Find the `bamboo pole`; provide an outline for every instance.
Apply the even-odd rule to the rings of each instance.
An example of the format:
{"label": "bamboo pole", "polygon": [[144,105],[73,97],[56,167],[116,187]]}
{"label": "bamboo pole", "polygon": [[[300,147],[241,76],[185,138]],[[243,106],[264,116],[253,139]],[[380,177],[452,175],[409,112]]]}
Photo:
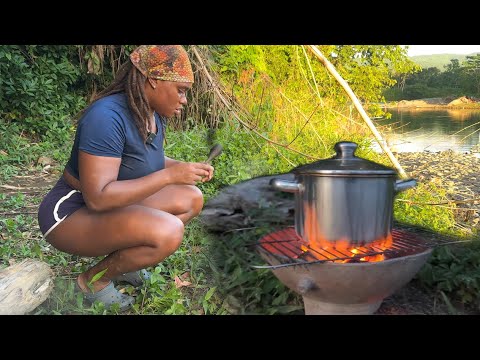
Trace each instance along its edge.
{"label": "bamboo pole", "polygon": [[308,45],[309,47],[315,55],[342,86],[349,96],[353,102],[356,108],[374,135],[381,148],[383,149],[397,170],[400,177],[404,179],[407,178],[407,175],[391,151],[371,120],[368,115],[363,108],[360,102],[348,84],[340,75],[336,70],[334,66],[329,62],[315,45]]}

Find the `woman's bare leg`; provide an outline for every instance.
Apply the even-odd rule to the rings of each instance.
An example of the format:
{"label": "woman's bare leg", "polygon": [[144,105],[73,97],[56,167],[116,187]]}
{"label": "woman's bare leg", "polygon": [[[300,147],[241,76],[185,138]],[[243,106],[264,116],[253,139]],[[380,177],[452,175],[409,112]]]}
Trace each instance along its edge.
{"label": "woman's bare leg", "polygon": [[169,185],[159,191],[141,202],[139,204],[167,212],[176,216],[185,224],[186,224],[200,213],[203,207],[203,194],[196,186],[186,185]]}
{"label": "woman's bare leg", "polygon": [[173,185],[165,188],[145,200],[141,204],[102,213],[92,212],[85,208],[78,210],[56,228],[49,234],[48,241],[59,250],[76,255],[95,257],[110,254],[78,277],[78,283],[83,290],[87,291],[87,284],[95,275],[103,270],[107,269],[103,277],[93,284],[94,291],[99,291],[118,275],[147,267],[154,266],[176,251],[183,239],[184,225],[201,211],[203,204],[203,196],[200,190],[194,186],[182,185]]}

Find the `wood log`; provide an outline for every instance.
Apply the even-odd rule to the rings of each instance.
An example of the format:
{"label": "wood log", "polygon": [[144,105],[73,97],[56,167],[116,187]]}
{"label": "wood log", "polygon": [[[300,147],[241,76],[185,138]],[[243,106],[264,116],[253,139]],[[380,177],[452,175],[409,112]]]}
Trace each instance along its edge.
{"label": "wood log", "polygon": [[53,288],[53,272],[49,266],[44,262],[32,259],[26,259],[19,263],[10,266],[0,271],[0,315],[21,315],[26,314],[32,311],[46,300]]}
{"label": "wood log", "polygon": [[206,229],[212,232],[222,232],[234,229],[256,226],[261,223],[265,223],[283,225],[292,225],[294,222],[294,194],[282,192],[274,189],[268,183],[274,178],[292,181],[294,180],[294,174],[288,173],[278,175],[266,176],[254,178],[225,188],[215,197],[209,200],[205,205],[199,217]]}

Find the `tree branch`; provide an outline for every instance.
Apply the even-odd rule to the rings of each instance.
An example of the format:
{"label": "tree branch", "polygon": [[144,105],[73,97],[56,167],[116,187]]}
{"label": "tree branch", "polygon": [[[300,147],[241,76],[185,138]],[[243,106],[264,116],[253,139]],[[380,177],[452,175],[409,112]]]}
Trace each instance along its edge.
{"label": "tree branch", "polygon": [[407,178],[407,175],[401,166],[398,161],[390,150],[385,141],[375,127],[368,115],[363,108],[360,102],[350,87],[344,79],[340,75],[332,64],[328,60],[320,51],[315,45],[309,45],[309,48],[320,61],[335,78],[340,84],[344,89],[352,100],[356,108],[370,129],[377,140],[380,146],[385,152],[395,167],[398,171],[401,178]]}

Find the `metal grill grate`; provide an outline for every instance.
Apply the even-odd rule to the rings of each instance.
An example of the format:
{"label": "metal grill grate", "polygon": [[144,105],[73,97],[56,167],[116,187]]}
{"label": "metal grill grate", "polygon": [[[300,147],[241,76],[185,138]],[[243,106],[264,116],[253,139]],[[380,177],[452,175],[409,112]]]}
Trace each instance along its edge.
{"label": "metal grill grate", "polygon": [[276,258],[281,265],[263,266],[253,266],[256,268],[275,268],[296,265],[302,265],[332,261],[340,262],[344,261],[349,263],[364,262],[360,259],[370,256],[383,255],[385,260],[418,253],[425,251],[434,246],[457,242],[459,241],[450,242],[428,241],[423,237],[408,231],[396,229],[392,229],[392,234],[393,242],[392,246],[385,250],[374,245],[365,245],[355,250],[359,252],[355,255],[347,250],[330,249],[326,250],[322,249],[315,249],[309,246],[295,231],[293,227],[289,227],[266,235],[256,244],[256,249]]}

